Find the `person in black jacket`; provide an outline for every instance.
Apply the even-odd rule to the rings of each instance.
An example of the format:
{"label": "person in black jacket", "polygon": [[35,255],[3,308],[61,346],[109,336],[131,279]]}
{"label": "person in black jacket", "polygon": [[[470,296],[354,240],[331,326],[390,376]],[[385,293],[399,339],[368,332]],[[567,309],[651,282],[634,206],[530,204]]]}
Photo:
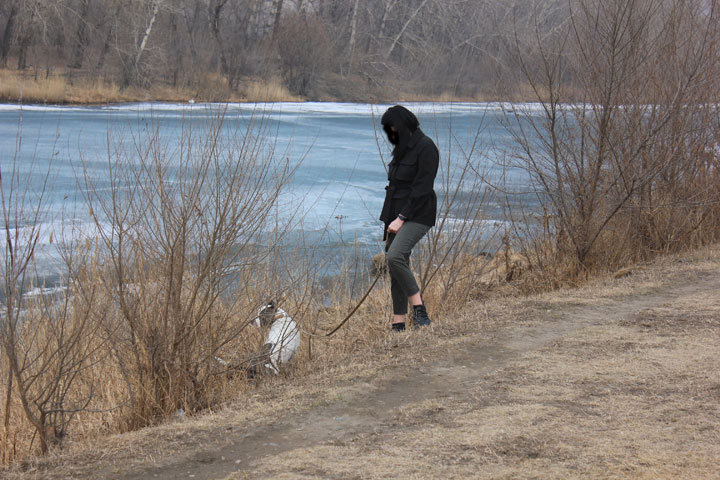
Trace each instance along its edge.
{"label": "person in black jacket", "polygon": [[434,189],[434,181],[438,170],[439,154],[434,142],[423,133],[415,115],[404,107],[398,105],[388,109],[383,116],[381,122],[389,140],[395,146],[388,167],[388,184],[380,219],[385,224],[386,257],[391,278],[391,291],[393,306],[393,318],[392,329],[396,331],[404,330],[409,301],[413,307],[414,327],[428,326],[431,322],[421,296],[419,288],[409,265],[409,260],[412,249],[436,222],[437,199]]}

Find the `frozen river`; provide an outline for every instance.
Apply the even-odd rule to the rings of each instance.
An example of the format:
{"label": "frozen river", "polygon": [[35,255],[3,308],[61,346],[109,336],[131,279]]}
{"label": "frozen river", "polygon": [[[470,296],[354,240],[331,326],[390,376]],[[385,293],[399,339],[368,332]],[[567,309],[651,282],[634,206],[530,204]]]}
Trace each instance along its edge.
{"label": "frozen river", "polygon": [[[40,242],[40,254],[46,257],[48,270],[52,270],[54,245],[50,245],[50,235],[62,229],[64,223],[85,224],[89,235],[93,228],[82,200],[81,183],[77,180],[83,167],[88,168],[99,186],[106,180],[108,154],[117,142],[135,138],[141,139],[155,128],[168,143],[176,141],[183,126],[204,124],[221,109],[225,111],[224,128],[230,132],[247,128],[248,123],[262,119],[267,143],[273,146],[274,153],[298,167],[283,195],[278,214],[294,215],[303,220],[296,226],[306,233],[316,233],[320,242],[369,245],[378,242],[382,235],[378,218],[384,195],[386,176],[381,155],[389,161],[390,149],[378,121],[389,105],[326,103],[222,104],[144,104],[77,107],[0,105],[0,165],[5,183],[13,168],[37,190],[49,170],[47,214],[41,219],[44,227]],[[496,104],[456,103],[406,103],[407,107],[415,112],[425,133],[436,141],[441,154],[441,170],[450,163],[458,169],[474,147],[472,161],[475,168],[497,178],[501,173],[499,159],[512,145],[512,139],[504,125],[508,118],[503,108]],[[484,213],[491,219],[500,219],[500,209],[490,201]],[[443,182],[439,177],[435,187],[443,199]],[[511,182],[523,183],[522,175],[516,173]],[[469,190],[466,195],[480,194]]]}

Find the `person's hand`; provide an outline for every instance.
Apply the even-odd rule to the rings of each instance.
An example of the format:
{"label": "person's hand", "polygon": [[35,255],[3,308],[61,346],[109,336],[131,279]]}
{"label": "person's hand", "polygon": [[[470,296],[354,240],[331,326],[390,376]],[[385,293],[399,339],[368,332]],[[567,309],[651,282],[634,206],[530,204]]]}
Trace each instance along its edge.
{"label": "person's hand", "polygon": [[391,234],[396,234],[403,225],[404,221],[397,217],[394,221],[389,224],[387,231]]}

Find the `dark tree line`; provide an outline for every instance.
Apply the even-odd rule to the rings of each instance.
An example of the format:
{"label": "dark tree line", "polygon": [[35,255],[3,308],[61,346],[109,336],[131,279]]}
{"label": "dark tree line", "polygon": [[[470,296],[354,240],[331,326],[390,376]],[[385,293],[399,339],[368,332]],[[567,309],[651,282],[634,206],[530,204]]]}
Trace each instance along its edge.
{"label": "dark tree line", "polygon": [[201,89],[209,81],[221,81],[229,91],[237,90],[244,80],[279,78],[292,93],[312,98],[373,99],[400,95],[437,96],[448,94],[464,97],[507,95],[519,90],[522,75],[510,66],[516,36],[535,35],[534,20],[541,17],[542,31],[549,34],[566,20],[567,1],[559,0],[540,2],[539,7],[531,0],[123,0],[4,0],[0,5],[0,65],[36,76],[64,75],[70,78],[109,78],[123,87],[161,85]]}

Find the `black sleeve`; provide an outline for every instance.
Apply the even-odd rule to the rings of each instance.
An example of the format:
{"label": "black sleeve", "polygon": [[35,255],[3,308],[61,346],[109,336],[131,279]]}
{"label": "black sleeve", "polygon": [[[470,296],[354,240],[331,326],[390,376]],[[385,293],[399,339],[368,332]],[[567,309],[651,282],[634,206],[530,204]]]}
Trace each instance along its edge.
{"label": "black sleeve", "polygon": [[416,211],[424,204],[423,199],[432,194],[439,163],[439,154],[436,146],[432,142],[428,142],[421,150],[418,157],[418,169],[417,174],[413,180],[411,187],[411,191],[406,204],[400,213],[411,220],[420,212]]}

